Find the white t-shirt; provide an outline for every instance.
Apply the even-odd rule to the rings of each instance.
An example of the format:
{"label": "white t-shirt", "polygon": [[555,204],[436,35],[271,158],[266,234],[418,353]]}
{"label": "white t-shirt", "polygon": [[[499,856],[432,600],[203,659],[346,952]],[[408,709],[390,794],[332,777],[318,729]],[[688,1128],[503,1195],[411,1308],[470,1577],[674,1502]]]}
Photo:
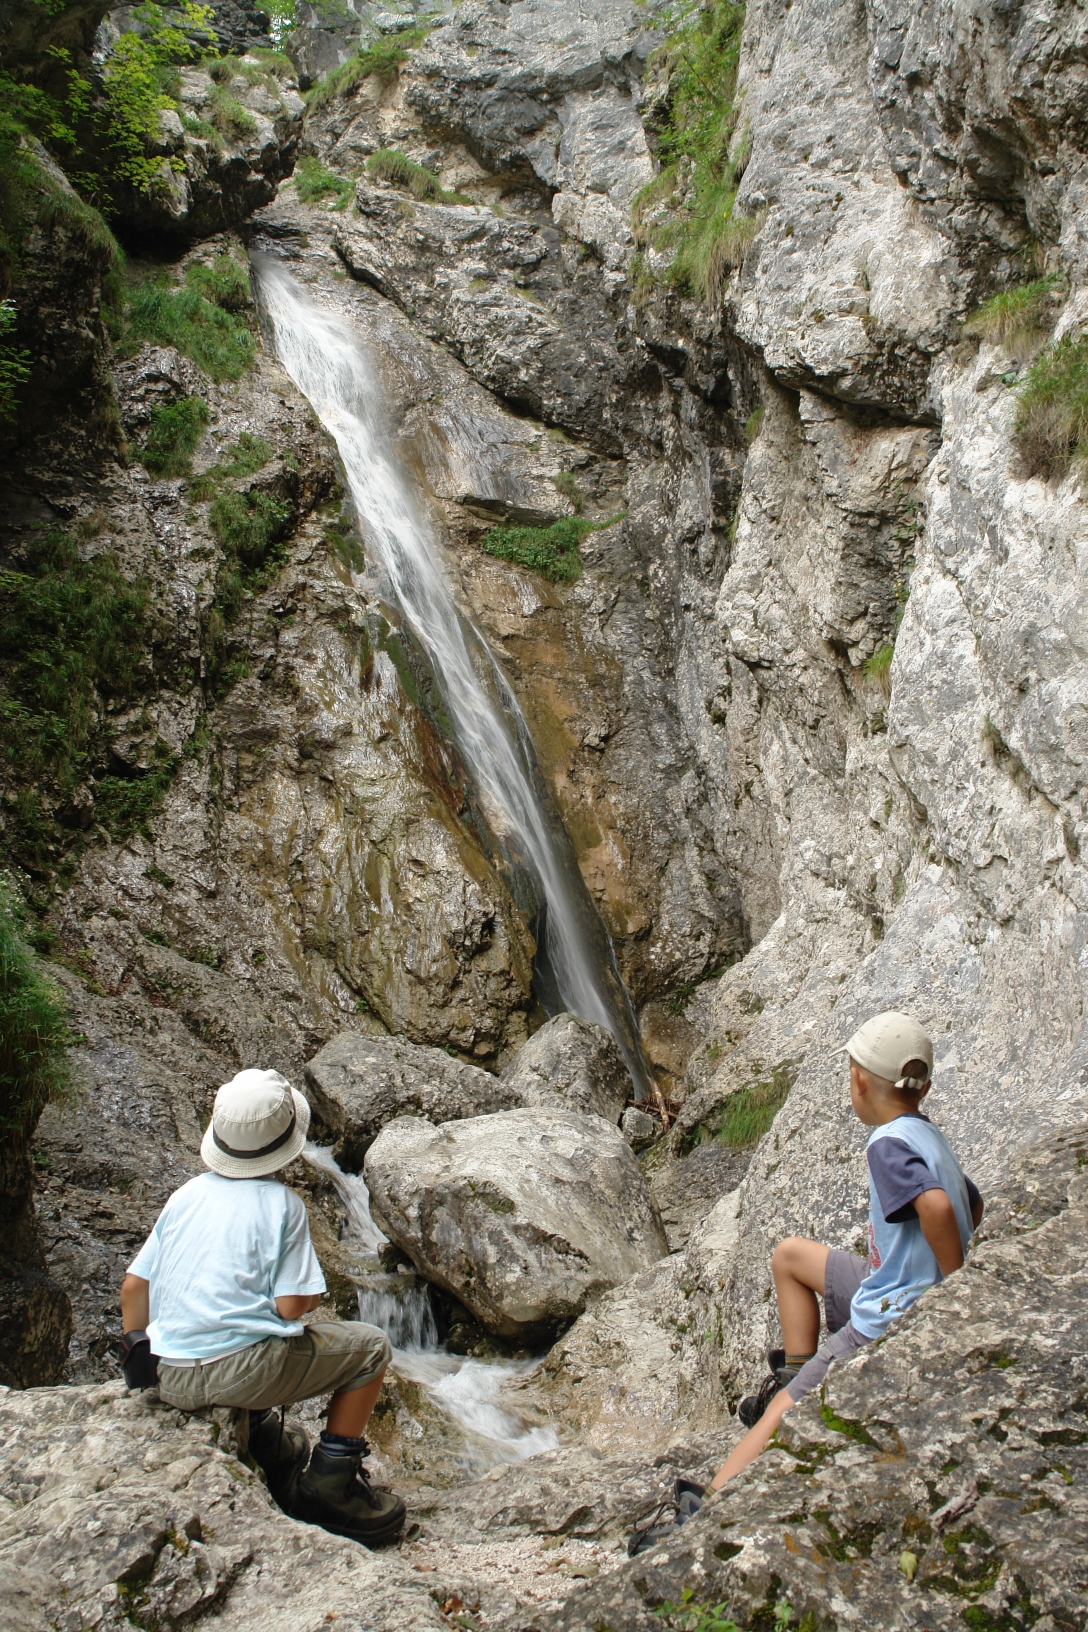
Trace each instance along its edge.
{"label": "white t-shirt", "polygon": [[302,1332],[302,1321],[284,1321],[275,1310],[275,1297],[323,1293],[326,1284],[311,1243],[305,1206],[300,1197],[274,1178],[231,1179],[207,1171],[182,1186],[168,1199],[149,1237],[128,1270],[150,1282],[150,1336],[152,1353],[171,1359],[211,1360],[274,1336],[285,1338]]}

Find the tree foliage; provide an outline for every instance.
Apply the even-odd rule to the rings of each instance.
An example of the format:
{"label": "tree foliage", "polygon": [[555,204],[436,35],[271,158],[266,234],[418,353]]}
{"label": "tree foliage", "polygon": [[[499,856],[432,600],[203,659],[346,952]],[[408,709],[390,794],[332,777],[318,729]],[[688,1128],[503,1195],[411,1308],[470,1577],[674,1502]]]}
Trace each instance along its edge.
{"label": "tree foliage", "polygon": [[71,1079],[66,1050],[71,1041],[61,992],[48,980],[20,932],[10,890],[0,884],[0,1138],[26,1138],[46,1104],[68,1091]]}

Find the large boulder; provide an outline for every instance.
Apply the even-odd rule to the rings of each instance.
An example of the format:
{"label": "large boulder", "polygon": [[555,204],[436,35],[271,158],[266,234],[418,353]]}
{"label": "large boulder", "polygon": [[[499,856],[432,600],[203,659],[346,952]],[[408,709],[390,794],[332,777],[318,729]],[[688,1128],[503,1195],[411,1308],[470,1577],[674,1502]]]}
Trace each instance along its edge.
{"label": "large boulder", "polygon": [[359,1172],[368,1149],[384,1127],[398,1117],[419,1117],[433,1124],[481,1116],[521,1105],[520,1095],[503,1080],[438,1049],[413,1044],[401,1038],[368,1036],[346,1029],[331,1040],[305,1067],[305,1080],[313,1108],[336,1138],[335,1157],[345,1171]]}
{"label": "large boulder", "polygon": [[374,1215],[383,1230],[410,1256],[422,1275],[454,1294],[495,1334],[537,1341],[564,1327],[604,1292],[643,1270],[667,1253],[667,1241],[638,1163],[619,1131],[599,1117],[563,1110],[524,1108],[437,1126],[405,1117],[388,1124],[368,1152],[364,1169]]}
{"label": "large boulder", "polygon": [[599,1116],[617,1125],[631,1092],[631,1080],[615,1038],[603,1027],[564,1012],[547,1022],[521,1049],[501,1078],[524,1105],[563,1108]]}

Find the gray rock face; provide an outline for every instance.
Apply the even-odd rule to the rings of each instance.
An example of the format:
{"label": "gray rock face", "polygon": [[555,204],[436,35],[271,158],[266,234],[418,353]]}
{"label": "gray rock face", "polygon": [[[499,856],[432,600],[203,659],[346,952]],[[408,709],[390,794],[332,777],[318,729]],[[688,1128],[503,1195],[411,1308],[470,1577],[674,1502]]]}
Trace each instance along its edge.
{"label": "gray rock face", "polygon": [[599,1118],[566,1111],[527,1108],[436,1126],[406,1117],[389,1124],[368,1151],[364,1171],[373,1214],[387,1235],[410,1256],[421,1274],[454,1294],[493,1332],[533,1340],[568,1323],[601,1294],[661,1258],[668,1246],[637,1162],[617,1130]]}
{"label": "gray rock face", "polygon": [[615,1040],[603,1027],[566,1013],[552,1018],[525,1044],[503,1074],[502,1083],[525,1106],[558,1107],[599,1116],[614,1125],[619,1122],[631,1090],[631,1080]]}
{"label": "gray rock face", "polygon": [[398,1117],[417,1116],[434,1125],[512,1108],[522,1102],[518,1093],[493,1075],[454,1058],[437,1049],[414,1046],[400,1039],[364,1035],[347,1029],[332,1039],[305,1067],[305,1079],[312,1106],[337,1138],[335,1157],[344,1171],[360,1172],[366,1153],[384,1126]]}
{"label": "gray rock face", "polygon": [[364,1547],[288,1519],[275,1507],[258,1476],[241,1462],[229,1410],[185,1416],[158,1404],[153,1392],[130,1396],[120,1380],[109,1385],[0,1393],[0,1498],[0,1546],[4,1559],[4,1626],[12,1632],[40,1632],[45,1626],[123,1632],[136,1618],[170,1628],[204,1616],[236,1632],[293,1632],[302,1625],[321,1625],[331,1616],[352,1632],[423,1632],[444,1624],[429,1594],[392,1555],[375,1559]]}
{"label": "gray rock face", "polygon": [[[648,1632],[662,1623],[656,1607],[693,1589],[692,1610],[724,1602],[742,1625],[780,1592],[797,1620],[956,1632],[974,1615],[974,1624],[1081,1626],[1088,1614],[1082,1538],[1088,1518],[1088,1469],[1083,1416],[1088,1299],[1082,1244],[1088,1221],[1088,1123],[1045,1140],[1016,1162],[964,1269],[927,1293],[877,1348],[831,1371],[823,1397],[810,1395],[789,1413],[779,1437],[783,1449],[768,1449],[738,1482],[668,1542],[595,1584],[558,1611],[514,1618],[517,1632],[552,1632],[604,1624],[618,1632]],[[909,1576],[901,1558],[912,1554]]]}
{"label": "gray rock face", "polygon": [[653,1142],[659,1131],[659,1125],[654,1118],[635,1106],[630,1106],[624,1111],[621,1121],[621,1128],[624,1136],[635,1152],[647,1147]]}

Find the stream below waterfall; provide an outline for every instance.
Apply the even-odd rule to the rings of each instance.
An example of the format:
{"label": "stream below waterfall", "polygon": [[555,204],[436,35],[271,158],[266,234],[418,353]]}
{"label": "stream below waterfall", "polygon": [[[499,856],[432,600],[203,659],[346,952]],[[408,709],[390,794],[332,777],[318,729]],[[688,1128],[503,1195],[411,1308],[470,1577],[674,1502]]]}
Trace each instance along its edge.
{"label": "stream below waterfall", "polygon": [[255,281],[279,359],[338,447],[360,531],[379,567],[382,594],[397,607],[434,672],[457,744],[470,770],[491,832],[513,878],[522,878],[534,903],[538,944],[534,988],[548,1013],[566,1010],[608,1028],[617,1039],[640,1098],[650,1089],[650,1075],[641,1051],[633,1007],[618,971],[610,937],[582,878],[569,838],[547,792],[524,715],[480,628],[457,606],[431,529],[384,430],[386,407],[378,377],[361,336],[344,316],[317,303],[276,259],[265,254],[253,256]]}
{"label": "stream below waterfall", "polygon": [[517,1461],[559,1445],[554,1429],[528,1424],[502,1398],[504,1387],[530,1370],[535,1362],[504,1359],[482,1360],[450,1353],[441,1346],[427,1285],[415,1276],[384,1271],[377,1255],[388,1242],[370,1216],[368,1191],[363,1176],[342,1173],[329,1148],[307,1143],[304,1158],[332,1180],[347,1214],[343,1243],[351,1259],[352,1277],[358,1288],[359,1319],[384,1330],[394,1350],[393,1369],[398,1376],[418,1386],[438,1410],[452,1422],[459,1440],[455,1458],[469,1479],[500,1463]]}

